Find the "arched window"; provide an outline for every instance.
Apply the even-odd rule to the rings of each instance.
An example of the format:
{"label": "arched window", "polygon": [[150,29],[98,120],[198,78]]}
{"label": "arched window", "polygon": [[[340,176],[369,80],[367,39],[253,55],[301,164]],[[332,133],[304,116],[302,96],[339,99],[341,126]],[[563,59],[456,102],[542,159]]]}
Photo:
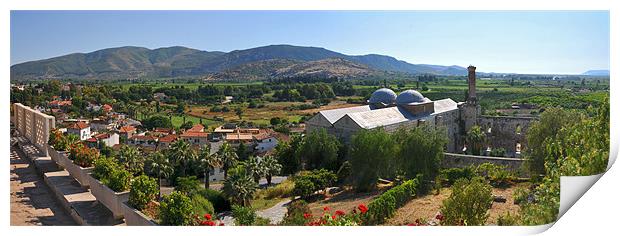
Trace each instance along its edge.
{"label": "arched window", "polygon": [[521,144],[518,142],[517,141],[515,149],[517,154],[520,154],[521,152]]}

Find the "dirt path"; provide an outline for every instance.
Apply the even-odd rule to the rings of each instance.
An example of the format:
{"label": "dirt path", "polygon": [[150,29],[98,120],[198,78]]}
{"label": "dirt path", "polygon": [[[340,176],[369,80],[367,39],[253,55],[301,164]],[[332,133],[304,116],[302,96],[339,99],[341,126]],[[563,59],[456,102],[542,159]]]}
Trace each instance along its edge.
{"label": "dirt path", "polygon": [[10,176],[10,190],[11,194],[10,199],[10,209],[11,207],[10,222],[11,226],[54,225],[77,225],[67,213],[66,213],[55,199],[52,192],[45,184],[40,176],[38,176],[36,171],[25,159],[26,157],[21,158],[22,153],[15,148],[11,147],[10,160]]}

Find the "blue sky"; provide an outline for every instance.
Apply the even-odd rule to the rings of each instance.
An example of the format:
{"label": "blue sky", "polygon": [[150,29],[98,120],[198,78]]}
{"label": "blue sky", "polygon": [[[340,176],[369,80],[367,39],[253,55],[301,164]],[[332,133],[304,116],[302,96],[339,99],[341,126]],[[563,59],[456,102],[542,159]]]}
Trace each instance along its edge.
{"label": "blue sky", "polygon": [[149,48],[183,46],[210,51],[229,51],[273,44],[287,44],[303,46],[316,46],[351,55],[359,55],[372,53],[389,55],[411,63],[467,66],[472,63],[485,72],[546,73],[581,73],[589,69],[609,69],[609,12],[605,11],[11,11],[11,64],[53,57],[76,52],[89,52],[105,48],[124,46],[143,46]]}

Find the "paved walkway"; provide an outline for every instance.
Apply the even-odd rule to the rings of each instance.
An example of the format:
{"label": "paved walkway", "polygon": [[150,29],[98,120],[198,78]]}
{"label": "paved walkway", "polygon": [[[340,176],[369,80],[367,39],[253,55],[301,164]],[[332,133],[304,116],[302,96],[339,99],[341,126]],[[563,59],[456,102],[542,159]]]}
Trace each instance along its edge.
{"label": "paved walkway", "polygon": [[38,225],[77,225],[71,217],[56,200],[52,192],[37,173],[33,166],[30,165],[27,159],[19,149],[11,147],[10,152],[10,206],[11,210],[10,219],[10,224],[13,226],[23,225],[27,226]]}
{"label": "paved walkway", "polygon": [[288,205],[291,201],[291,199],[287,199],[278,203],[274,206],[265,210],[257,211],[257,215],[261,217],[269,219],[271,224],[279,224],[283,219],[287,212],[287,207]]}

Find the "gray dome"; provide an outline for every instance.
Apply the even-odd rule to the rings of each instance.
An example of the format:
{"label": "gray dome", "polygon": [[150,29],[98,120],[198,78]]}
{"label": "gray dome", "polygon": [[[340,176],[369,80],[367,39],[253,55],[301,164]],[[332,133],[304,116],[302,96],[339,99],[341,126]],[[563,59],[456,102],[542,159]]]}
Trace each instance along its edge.
{"label": "gray dome", "polygon": [[419,103],[431,101],[429,99],[424,97],[422,94],[415,90],[407,90],[402,92],[397,96],[396,101],[397,104],[402,105],[414,103]]}
{"label": "gray dome", "polygon": [[377,104],[381,103],[386,105],[390,104],[394,104],[397,96],[395,92],[390,89],[385,88],[381,88],[372,93],[371,98],[370,96],[369,103],[372,104]]}

